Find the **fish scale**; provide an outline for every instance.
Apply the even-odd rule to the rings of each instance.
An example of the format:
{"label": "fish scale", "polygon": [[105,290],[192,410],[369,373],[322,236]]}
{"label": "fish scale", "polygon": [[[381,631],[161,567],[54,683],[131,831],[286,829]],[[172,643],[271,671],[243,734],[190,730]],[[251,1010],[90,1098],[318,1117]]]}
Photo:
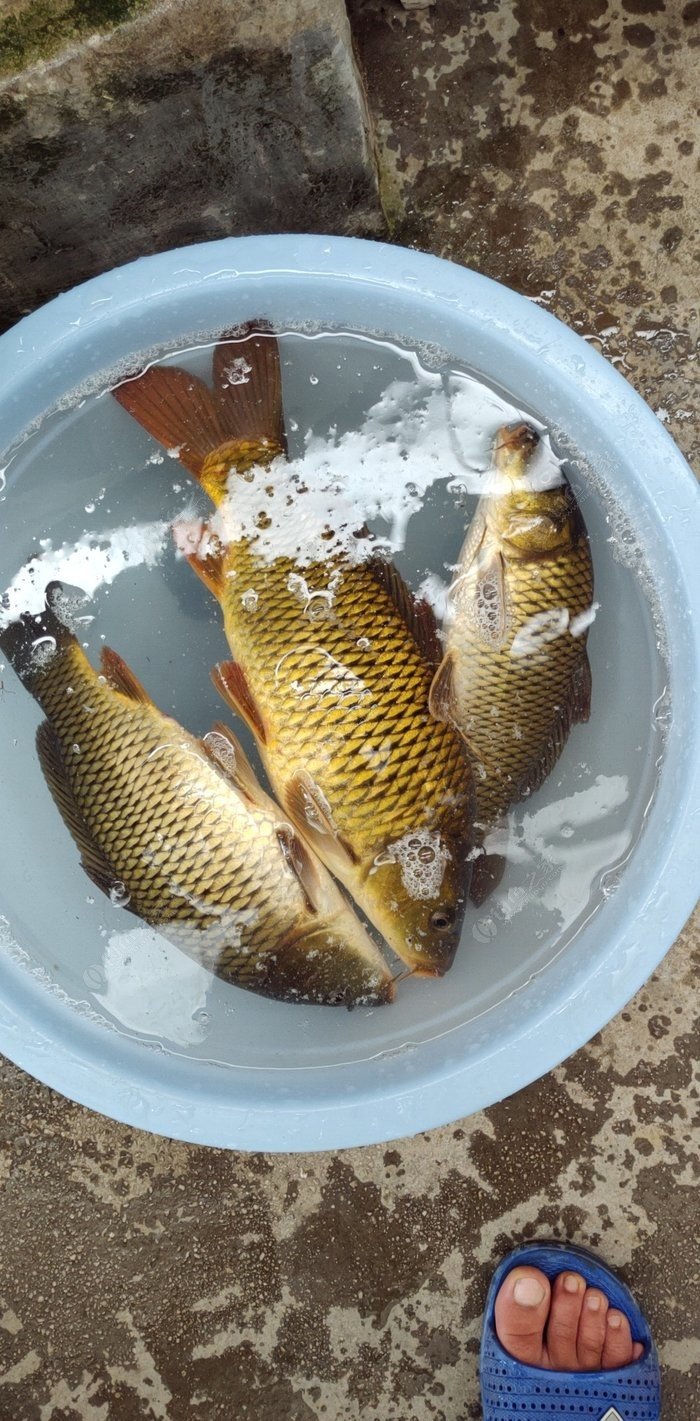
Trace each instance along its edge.
{"label": "fish scale", "polygon": [[[256,557],[250,543],[243,541],[228,545],[226,563],[229,574],[222,600],[227,636],[236,660],[245,668],[248,683],[263,709],[271,743],[260,747],[276,795],[284,804],[288,783],[302,764],[331,806],[335,823],[361,861],[370,865],[390,840],[399,840],[421,826],[438,824],[444,833],[466,840],[472,780],[464,752],[451,726],[435,721],[427,709],[432,673],[406,623],[368,565],[339,560],[303,569],[308,588],[318,591],[337,579],[331,607],[321,623],[310,622],[299,600],[287,587],[296,564],[280,559],[271,567]],[[340,688],[358,678],[363,690],[349,694],[335,707],[333,689],[323,690],[326,658],[332,658],[340,670]],[[387,763],[380,773],[367,765],[368,747],[374,743],[388,744]],[[252,587],[259,596],[254,610],[246,611],[236,589]],[[309,634],[317,628],[317,650],[309,649]],[[369,647],[357,646],[364,635],[371,641]],[[308,684],[307,695],[297,687]]]}
{"label": "fish scale", "polygon": [[[110,651],[103,653],[104,674],[99,677],[49,601],[41,618],[25,616],[0,632],[0,645],[47,717],[36,736],[40,762],[57,806],[81,851],[83,867],[100,889],[125,894],[125,905],[218,975],[238,985],[280,999],[375,1004],[392,999],[393,985],[387,966],[322,866],[313,860],[289,823],[258,785],[238,743],[225,727],[217,727],[218,738],[229,746],[230,765],[212,758],[213,750],[156,709],[123,662]],[[41,631],[55,642],[54,653],[38,664],[33,652]]]}
{"label": "fish scale", "polygon": [[[538,489],[530,479],[530,467],[539,439],[532,427],[522,424],[497,432],[494,448],[495,485],[480,498],[462,550],[451,590],[444,658],[430,690],[432,711],[456,727],[464,737],[474,762],[479,838],[503,821],[509,807],[540,787],[561,753],[573,723],[588,719],[591,687],[586,624],[575,620],[592,609],[593,569],[588,535],[571,487],[564,480],[554,487]],[[501,856],[485,851],[475,863],[470,895],[479,904],[496,885],[505,867]]]}
{"label": "fish scale", "polygon": [[[509,570],[509,605],[511,609],[504,645],[484,656],[484,646],[472,617],[462,618],[452,640],[458,662],[454,678],[456,702],[466,705],[462,722],[465,735],[473,739],[476,752],[488,775],[482,784],[477,774],[478,815],[486,822],[492,822],[528,790],[528,776],[543,747],[556,733],[562,710],[569,729],[565,708],[571,702],[571,681],[585,654],[585,643],[567,629],[556,641],[556,656],[552,655],[553,642],[548,644],[546,656],[514,658],[510,651],[515,638],[544,608],[567,608],[571,620],[591,606],[593,587],[591,562],[587,546],[577,554],[549,560],[540,570],[537,585],[533,588],[532,567],[514,562]],[[494,706],[503,712],[494,717]]]}
{"label": "fish scale", "polygon": [[[304,540],[313,522],[313,491],[286,461],[279,345],[264,323],[253,323],[215,348],[212,361],[213,389],[181,367],[154,364],[113,391],[118,402],[166,448],[178,450],[181,461],[207,492],[218,510],[208,528],[194,521],[177,538],[190,563],[223,608],[225,631],[236,662],[215,668],[216,686],[253,732],[274,792],[302,835],[403,960],[419,975],[439,975],[449,968],[458,945],[471,872],[474,798],[472,771],[459,734],[431,717],[428,700],[438,638],[427,607],[416,603],[394,570],[362,559],[373,547],[364,528],[349,552],[337,554],[333,527],[320,528],[319,536],[329,544],[328,558],[308,557]],[[233,351],[245,363],[246,379],[232,386],[227,375]],[[340,508],[339,519],[352,528],[352,512]],[[288,554],[298,544],[299,561]]]}

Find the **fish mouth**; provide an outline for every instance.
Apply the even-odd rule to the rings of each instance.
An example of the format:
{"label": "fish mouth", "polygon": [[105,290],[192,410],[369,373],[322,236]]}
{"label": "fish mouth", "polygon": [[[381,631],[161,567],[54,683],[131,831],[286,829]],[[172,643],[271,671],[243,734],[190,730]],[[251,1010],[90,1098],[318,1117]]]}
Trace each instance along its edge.
{"label": "fish mouth", "polygon": [[521,451],[523,453],[532,452],[540,442],[540,436],[532,426],[524,422],[520,422],[516,425],[503,427],[498,432],[494,446],[494,453],[505,449]]}
{"label": "fish mouth", "polygon": [[414,976],[418,978],[441,978],[450,970],[456,954],[459,938],[453,942],[440,943],[438,949],[422,950],[404,946],[401,953],[402,959],[408,969],[407,976]]}

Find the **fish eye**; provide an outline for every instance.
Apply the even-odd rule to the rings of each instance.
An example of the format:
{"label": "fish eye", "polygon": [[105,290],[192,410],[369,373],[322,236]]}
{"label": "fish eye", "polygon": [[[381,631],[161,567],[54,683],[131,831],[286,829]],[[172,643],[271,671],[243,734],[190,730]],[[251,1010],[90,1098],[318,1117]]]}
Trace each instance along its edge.
{"label": "fish eye", "polygon": [[445,932],[453,925],[454,919],[454,913],[448,908],[442,907],[433,912],[430,919],[430,926],[437,932]]}

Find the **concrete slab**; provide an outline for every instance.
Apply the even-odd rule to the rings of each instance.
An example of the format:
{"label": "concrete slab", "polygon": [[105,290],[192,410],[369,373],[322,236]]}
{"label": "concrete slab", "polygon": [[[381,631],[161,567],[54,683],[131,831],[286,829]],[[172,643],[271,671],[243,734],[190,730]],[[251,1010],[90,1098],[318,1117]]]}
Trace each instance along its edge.
{"label": "concrete slab", "polygon": [[343,0],[273,0],[262,7],[251,0],[102,0],[87,6],[56,0],[24,0],[0,21],[0,327],[62,290],[139,255],[227,235],[266,231],[332,230],[357,235],[378,235],[384,231],[364,97],[354,62]]}

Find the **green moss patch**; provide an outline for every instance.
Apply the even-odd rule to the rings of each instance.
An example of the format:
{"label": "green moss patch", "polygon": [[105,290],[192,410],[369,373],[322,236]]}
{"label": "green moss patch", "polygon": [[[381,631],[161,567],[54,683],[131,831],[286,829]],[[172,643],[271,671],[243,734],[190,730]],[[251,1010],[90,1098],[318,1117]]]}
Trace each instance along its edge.
{"label": "green moss patch", "polygon": [[65,45],[85,35],[107,31],[149,7],[151,0],[30,0],[25,5],[18,5],[0,20],[0,76],[16,73],[36,61],[52,57]]}

